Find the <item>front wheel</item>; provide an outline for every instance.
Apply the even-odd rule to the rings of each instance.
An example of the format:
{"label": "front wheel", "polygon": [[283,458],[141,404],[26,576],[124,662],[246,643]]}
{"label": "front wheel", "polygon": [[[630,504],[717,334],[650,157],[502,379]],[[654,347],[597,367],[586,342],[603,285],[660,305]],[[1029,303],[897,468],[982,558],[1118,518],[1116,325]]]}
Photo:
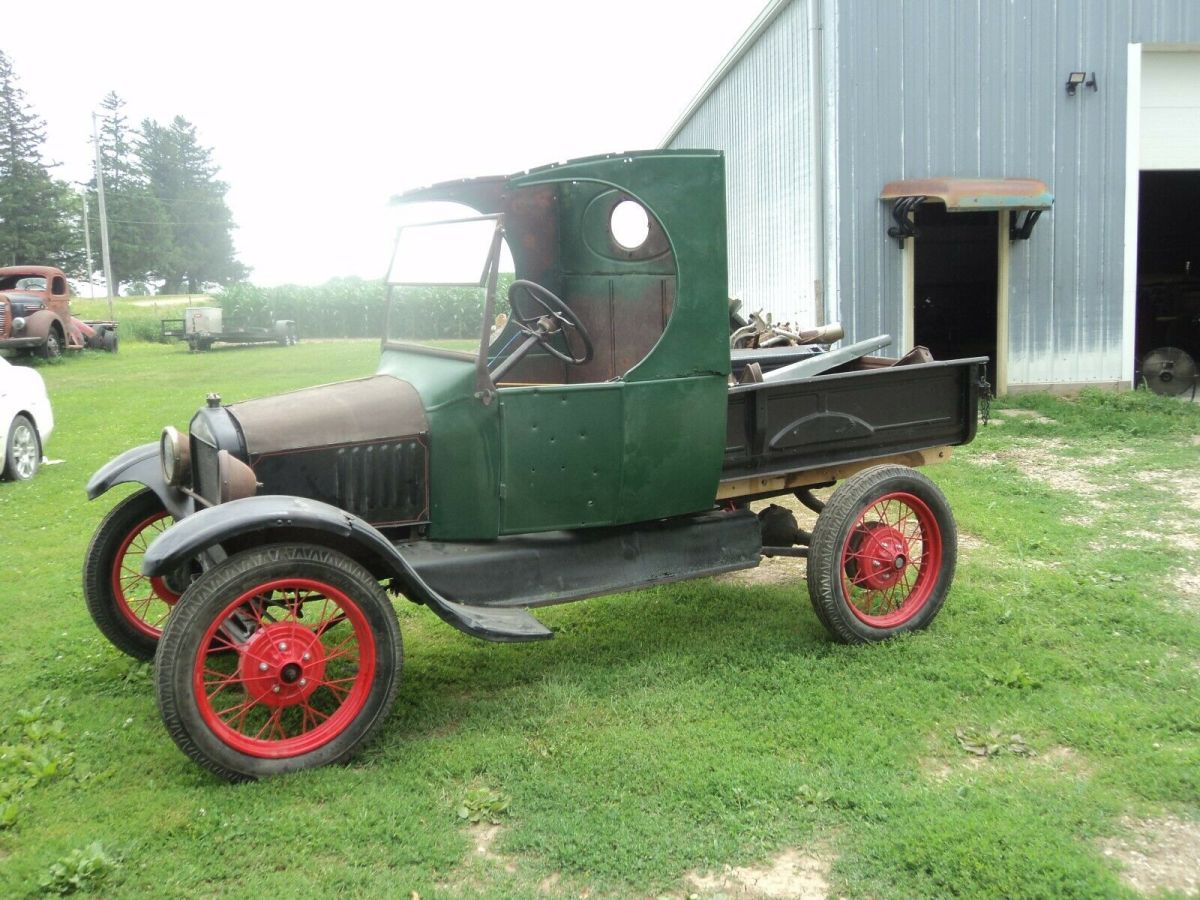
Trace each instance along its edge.
{"label": "front wheel", "polygon": [[404,659],[396,612],[379,584],[362,566],[339,553],[313,545],[279,544],[241,552],[206,572],[188,589],[164,630],[156,660],[156,692],[161,715],[175,743],[199,765],[230,781],[240,781],[343,761],[351,757],[379,727],[393,704]]}
{"label": "front wheel", "polygon": [[157,496],[150,489],[143,489],[121,500],[103,519],[89,545],[83,569],[83,591],[88,610],[100,631],[119,650],[138,659],[149,660],[154,656],[161,630],[192,574],[190,566],[169,577],[149,577],[141,574],[141,560],[149,544],[172,524],[171,517]]}
{"label": "front wheel", "polygon": [[60,360],[63,350],[64,342],[62,332],[56,327],[51,327],[43,344],[35,349],[34,353],[43,360],[52,361]]}
{"label": "front wheel", "polygon": [[884,465],[858,472],[837,489],[816,522],[811,541],[807,578],[810,597],[817,615],[835,639],[847,643],[875,642],[929,625],[942,607],[953,578],[957,554],[956,526],[948,502],[938,487],[923,474],[902,465]]}

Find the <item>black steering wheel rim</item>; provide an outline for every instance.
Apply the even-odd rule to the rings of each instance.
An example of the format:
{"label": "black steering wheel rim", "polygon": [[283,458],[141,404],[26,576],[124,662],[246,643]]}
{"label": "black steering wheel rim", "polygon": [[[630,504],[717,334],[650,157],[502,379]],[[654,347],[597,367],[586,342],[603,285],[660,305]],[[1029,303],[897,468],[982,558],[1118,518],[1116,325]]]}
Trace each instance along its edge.
{"label": "black steering wheel rim", "polygon": [[[556,295],[538,283],[519,278],[511,284],[507,293],[513,321],[521,331],[535,338],[553,356],[569,364],[582,366],[594,357],[594,347],[586,328],[576,314]],[[566,327],[577,333],[584,346],[583,355],[578,357],[563,352],[550,343],[550,337],[561,332],[565,346],[571,351],[571,344],[566,331]],[[543,308],[544,313],[532,316],[526,315],[517,299],[523,293]],[[559,325],[553,330],[546,330],[544,320],[548,316]]]}

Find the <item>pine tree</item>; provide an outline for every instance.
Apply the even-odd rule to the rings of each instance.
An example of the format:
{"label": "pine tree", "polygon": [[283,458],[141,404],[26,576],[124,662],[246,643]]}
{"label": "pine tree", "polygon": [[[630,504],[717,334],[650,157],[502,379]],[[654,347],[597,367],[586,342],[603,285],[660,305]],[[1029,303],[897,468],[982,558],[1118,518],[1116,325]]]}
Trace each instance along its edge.
{"label": "pine tree", "polygon": [[178,292],[186,285],[190,292],[199,292],[206,281],[226,283],[244,278],[249,271],[236,260],[232,239],[233,218],[224,198],[229,186],[217,178],[219,170],[212,158],[212,151],[201,144],[194,125],[181,116],[177,116],[166,127],[150,119],[143,120],[138,154],[141,170],[153,194],[165,208],[172,224],[172,245],[158,273],[165,279],[164,292]]}
{"label": "pine tree", "polygon": [[32,110],[6,55],[0,51],[0,265],[54,264],[72,273],[82,268],[81,235],[78,223],[79,205],[69,185],[52,177],[41,153],[45,138],[45,124]]}

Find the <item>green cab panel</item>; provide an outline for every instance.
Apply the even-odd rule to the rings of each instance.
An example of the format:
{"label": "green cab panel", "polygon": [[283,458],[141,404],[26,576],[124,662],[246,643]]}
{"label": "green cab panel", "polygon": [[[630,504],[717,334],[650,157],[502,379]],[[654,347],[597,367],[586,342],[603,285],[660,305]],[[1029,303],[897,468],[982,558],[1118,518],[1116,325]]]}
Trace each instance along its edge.
{"label": "green cab panel", "polygon": [[473,361],[448,354],[385,348],[378,369],[379,374],[389,374],[408,382],[417,390],[425,409],[429,430],[430,539],[442,540],[489,539],[497,536],[499,517],[499,495],[497,462],[500,456],[498,407],[496,403],[484,404],[474,396],[475,365]]}
{"label": "green cab panel", "polygon": [[502,389],[499,393],[501,436],[501,532],[508,534],[555,529],[567,529],[612,524],[618,519],[624,431],[624,384],[611,383]]}

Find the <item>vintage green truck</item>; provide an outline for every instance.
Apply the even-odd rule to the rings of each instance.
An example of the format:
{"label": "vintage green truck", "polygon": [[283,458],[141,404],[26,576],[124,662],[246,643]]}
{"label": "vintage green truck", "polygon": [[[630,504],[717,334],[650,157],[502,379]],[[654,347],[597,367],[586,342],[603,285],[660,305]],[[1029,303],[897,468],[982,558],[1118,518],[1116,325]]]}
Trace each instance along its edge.
{"label": "vintage green truck", "polygon": [[[808,556],[808,591],[817,615],[836,641],[874,641],[930,624],[948,594],[956,561],[956,525],[941,491],[911,467],[943,458],[975,435],[983,358],[939,362],[828,354],[811,372],[820,347],[730,351],[723,157],[712,151],[654,151],[587,158],[510,175],[440,184],[401,195],[400,204],[453,203],[470,214],[401,228],[388,278],[389,310],[378,371],[371,377],[227,405],[211,394],[183,434],[168,426],[158,441],[128,451],[98,470],[86,488],[91,499],[126,481],[145,485],[113,508],[95,533],[84,567],[84,596],[99,628],[122,651],[154,660],[157,698],[168,731],[184,752],[217,775],[237,780],[345,760],[378,730],[395,698],[402,664],[401,638],[390,593],[427,606],[448,623],[478,638],[527,642],[554,636],[530,611],[536,607],[757,566],[764,555]],[[413,340],[413,293],[430,284],[474,285],[484,297],[477,349],[467,353]],[[820,514],[810,536],[779,506],[756,515],[750,502],[794,493]],[[508,322],[498,328],[500,269],[512,262]],[[826,505],[810,492],[841,481]]]}

